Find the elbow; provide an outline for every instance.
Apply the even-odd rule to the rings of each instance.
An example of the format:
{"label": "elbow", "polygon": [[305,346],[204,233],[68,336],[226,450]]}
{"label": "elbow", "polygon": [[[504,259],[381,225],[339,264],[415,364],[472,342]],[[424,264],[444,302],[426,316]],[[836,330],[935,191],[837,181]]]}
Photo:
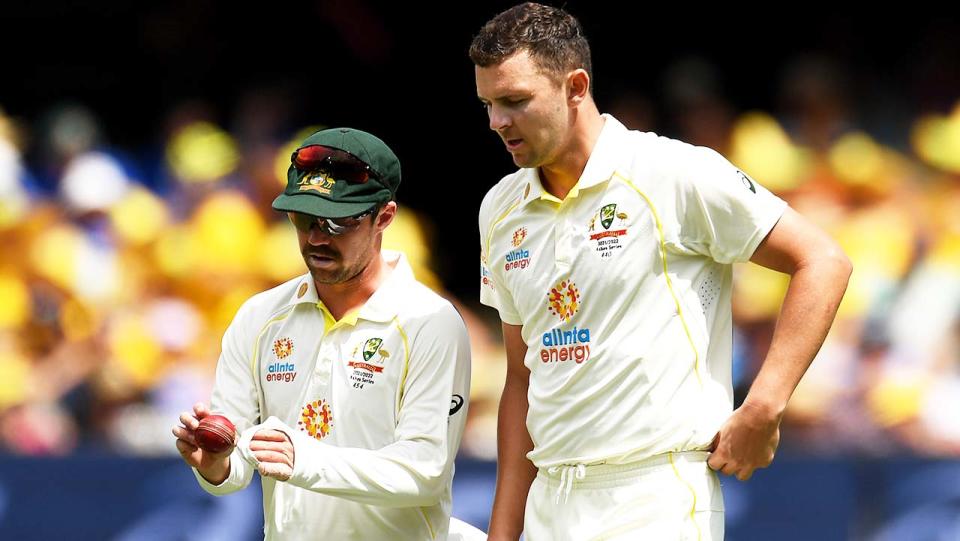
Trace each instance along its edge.
{"label": "elbow", "polygon": [[853,265],[850,259],[839,246],[835,246],[828,256],[834,269],[839,281],[842,283],[845,289],[853,270]]}
{"label": "elbow", "polygon": [[431,507],[439,504],[443,499],[446,493],[446,476],[438,475],[436,476],[430,476],[421,478],[414,489],[404,493],[398,493],[392,501],[396,507]]}
{"label": "elbow", "polygon": [[449,471],[439,467],[438,470],[425,477],[422,482],[417,498],[422,502],[417,505],[424,506],[431,506],[439,504],[445,495],[448,487],[450,478]]}
{"label": "elbow", "polygon": [[835,298],[836,307],[838,306],[846,292],[849,284],[849,280],[852,274],[853,268],[852,262],[839,246],[834,245],[828,250],[824,251],[819,259],[820,263],[815,274],[818,278],[831,293]]}

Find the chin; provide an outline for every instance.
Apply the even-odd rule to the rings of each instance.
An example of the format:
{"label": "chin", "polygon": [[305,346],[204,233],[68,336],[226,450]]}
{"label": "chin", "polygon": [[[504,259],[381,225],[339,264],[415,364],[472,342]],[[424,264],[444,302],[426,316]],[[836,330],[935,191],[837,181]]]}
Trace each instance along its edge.
{"label": "chin", "polygon": [[536,162],[528,156],[517,156],[512,156],[514,164],[518,167],[523,168],[529,168],[537,166]]}

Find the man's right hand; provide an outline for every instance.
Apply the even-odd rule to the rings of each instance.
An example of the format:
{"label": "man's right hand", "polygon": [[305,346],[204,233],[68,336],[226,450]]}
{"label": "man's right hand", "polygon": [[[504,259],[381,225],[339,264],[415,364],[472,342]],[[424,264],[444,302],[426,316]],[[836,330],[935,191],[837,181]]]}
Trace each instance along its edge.
{"label": "man's right hand", "polygon": [[219,485],[230,475],[230,457],[233,447],[221,453],[215,454],[197,447],[195,433],[201,419],[211,414],[209,408],[203,403],[194,404],[193,412],[182,412],[179,418],[181,424],[173,427],[173,433],[176,438],[176,446],[181,456],[188,465],[197,470],[210,484]]}

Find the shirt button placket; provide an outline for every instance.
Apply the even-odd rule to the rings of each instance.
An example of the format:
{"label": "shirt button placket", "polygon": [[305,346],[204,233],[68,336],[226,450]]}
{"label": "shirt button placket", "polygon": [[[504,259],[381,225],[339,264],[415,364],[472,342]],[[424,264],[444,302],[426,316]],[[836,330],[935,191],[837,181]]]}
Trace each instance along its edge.
{"label": "shirt button placket", "polygon": [[555,250],[557,266],[566,269],[570,267],[574,258],[573,249],[573,226],[568,219],[568,215],[565,205],[561,205],[558,212],[554,230],[555,236]]}
{"label": "shirt button placket", "polygon": [[329,383],[332,363],[335,353],[335,349],[332,345],[332,333],[328,333],[322,341],[314,371],[314,379],[317,384],[325,386]]}

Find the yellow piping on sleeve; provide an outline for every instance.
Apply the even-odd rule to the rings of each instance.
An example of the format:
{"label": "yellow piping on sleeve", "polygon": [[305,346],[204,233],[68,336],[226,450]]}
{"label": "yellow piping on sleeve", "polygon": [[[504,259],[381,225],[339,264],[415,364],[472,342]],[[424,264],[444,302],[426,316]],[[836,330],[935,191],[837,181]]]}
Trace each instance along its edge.
{"label": "yellow piping on sleeve", "polygon": [[283,320],[287,318],[295,305],[289,307],[288,311],[280,315],[276,316],[264,324],[256,339],[253,353],[251,357],[251,374],[256,377],[256,367],[259,357],[259,344],[262,337],[270,325]]}
{"label": "yellow piping on sleeve", "polygon": [[675,464],[673,456],[674,452],[668,453],[671,466],[676,476],[687,488],[690,492],[693,500],[689,514],[691,522],[692,522],[697,532],[697,540],[700,541],[702,536],[701,533],[700,528],[695,519],[696,501],[696,492],[692,485],[681,476]]}
{"label": "yellow piping on sleeve", "polygon": [[487,233],[487,237],[485,240],[485,244],[484,257],[486,258],[490,252],[490,244],[495,227],[517,208],[522,201],[520,198],[499,217],[491,223]]}
{"label": "yellow piping on sleeve", "polygon": [[631,180],[616,171],[613,176],[617,176],[637,192],[647,203],[653,215],[658,232],[659,248],[661,254],[663,273],[668,289],[674,301],[678,315],[694,355],[694,370],[699,384],[702,386],[702,379],[699,370],[699,355],[683,313],[680,301],[673,287],[668,270],[667,256],[663,228],[655,207],[652,202],[646,194],[633,184]]}
{"label": "yellow piping on sleeve", "polygon": [[404,348],[404,365],[400,380],[398,397],[395,411],[398,413],[403,402],[405,385],[408,372],[410,355],[407,335],[400,324],[398,319],[395,315],[393,321],[400,334]]}
{"label": "yellow piping on sleeve", "polygon": [[430,533],[431,539],[436,539],[436,534],[432,525],[426,513],[422,507],[417,509],[419,510],[427,525],[428,529]]}

